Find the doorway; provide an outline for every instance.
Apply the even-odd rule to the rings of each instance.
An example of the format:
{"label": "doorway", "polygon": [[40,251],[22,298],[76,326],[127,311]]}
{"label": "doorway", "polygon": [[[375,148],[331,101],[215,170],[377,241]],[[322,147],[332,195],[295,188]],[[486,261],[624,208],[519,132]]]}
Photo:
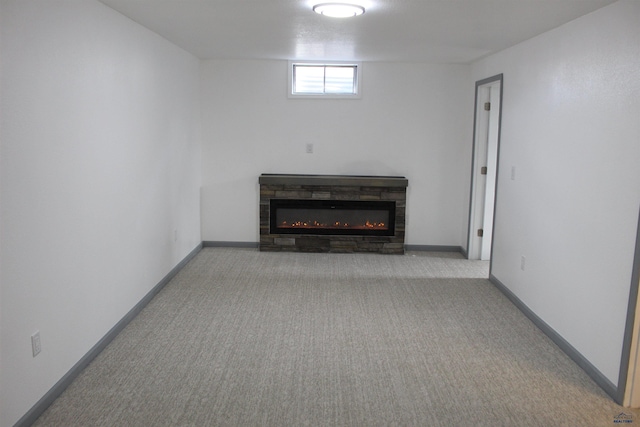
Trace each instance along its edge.
{"label": "doorway", "polygon": [[503,74],[495,76],[476,82],[475,91],[474,136],[473,146],[471,184],[471,193],[467,249],[467,258],[474,260],[490,260],[491,258],[498,162],[500,134],[502,103],[502,92]]}
{"label": "doorway", "polygon": [[616,401],[625,407],[634,408],[640,408],[640,295],[639,291],[640,285],[640,214],[639,212],[636,236],[636,242],[631,279],[630,294],[627,312],[627,323],[625,328],[622,357],[618,384],[618,395]]}

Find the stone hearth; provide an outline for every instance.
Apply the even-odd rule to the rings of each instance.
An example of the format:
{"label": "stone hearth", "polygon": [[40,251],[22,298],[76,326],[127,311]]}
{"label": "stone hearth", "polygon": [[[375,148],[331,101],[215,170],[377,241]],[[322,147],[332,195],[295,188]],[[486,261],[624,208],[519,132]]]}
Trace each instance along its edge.
{"label": "stone hearth", "polygon": [[[264,174],[259,177],[260,191],[260,251],[317,252],[353,253],[360,252],[391,254],[404,254],[406,195],[407,179],[403,177],[323,175],[286,175]],[[393,236],[309,234],[309,232],[298,234],[272,234],[270,224],[270,208],[272,199],[287,200],[321,200],[383,202],[391,202],[395,204],[394,232]]]}

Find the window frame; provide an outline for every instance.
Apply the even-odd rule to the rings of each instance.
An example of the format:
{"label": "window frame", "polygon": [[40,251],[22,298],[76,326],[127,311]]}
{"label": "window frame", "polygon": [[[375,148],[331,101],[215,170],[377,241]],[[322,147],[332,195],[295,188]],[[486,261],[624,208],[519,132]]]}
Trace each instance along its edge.
{"label": "window frame", "polygon": [[[303,61],[305,60],[294,61],[290,60],[288,63],[288,88],[287,92],[289,98],[308,99],[361,99],[362,70],[362,63],[357,61]],[[347,93],[343,94],[339,93],[294,93],[294,67],[298,65],[307,66],[322,66],[326,67],[337,66],[351,66],[355,67],[355,81],[354,83],[355,93]]]}

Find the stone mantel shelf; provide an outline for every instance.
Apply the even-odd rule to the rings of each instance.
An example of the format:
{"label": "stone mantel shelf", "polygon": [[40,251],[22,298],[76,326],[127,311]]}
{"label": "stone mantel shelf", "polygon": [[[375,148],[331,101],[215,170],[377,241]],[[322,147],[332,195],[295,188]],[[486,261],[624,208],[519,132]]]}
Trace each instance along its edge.
{"label": "stone mantel shelf", "polygon": [[408,187],[408,179],[401,176],[368,176],[346,175],[315,175],[293,174],[262,174],[259,178],[259,184],[268,185],[307,185],[330,186],[350,186],[373,187]]}

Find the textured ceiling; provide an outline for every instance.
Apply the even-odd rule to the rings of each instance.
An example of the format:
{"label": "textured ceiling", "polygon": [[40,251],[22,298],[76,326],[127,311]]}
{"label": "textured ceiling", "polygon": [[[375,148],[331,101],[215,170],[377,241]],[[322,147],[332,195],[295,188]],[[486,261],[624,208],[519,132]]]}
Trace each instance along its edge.
{"label": "textured ceiling", "polygon": [[312,5],[324,1],[298,0],[101,0],[102,2],[202,59],[299,59],[465,63],[516,44],[614,2],[614,0],[350,0],[366,7],[366,13],[362,16],[346,19],[324,17],[311,12]]}

